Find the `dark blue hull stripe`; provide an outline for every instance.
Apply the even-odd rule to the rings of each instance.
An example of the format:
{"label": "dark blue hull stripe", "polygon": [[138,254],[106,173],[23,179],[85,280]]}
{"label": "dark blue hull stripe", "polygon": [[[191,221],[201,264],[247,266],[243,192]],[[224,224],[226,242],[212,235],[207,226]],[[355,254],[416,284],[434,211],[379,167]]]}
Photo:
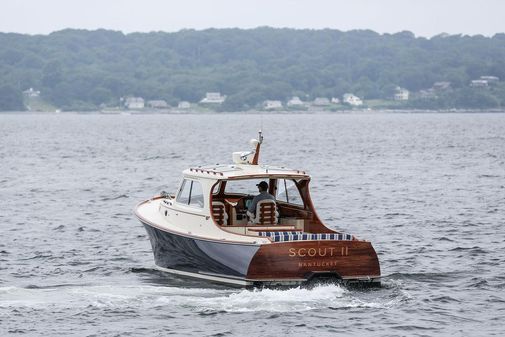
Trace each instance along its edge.
{"label": "dark blue hull stripe", "polygon": [[234,243],[217,242],[186,237],[159,229],[143,222],[150,239],[156,265],[162,268],[177,270],[190,273],[221,275],[236,278],[245,278],[251,261],[258,250],[260,246],[247,244],[242,245]]}

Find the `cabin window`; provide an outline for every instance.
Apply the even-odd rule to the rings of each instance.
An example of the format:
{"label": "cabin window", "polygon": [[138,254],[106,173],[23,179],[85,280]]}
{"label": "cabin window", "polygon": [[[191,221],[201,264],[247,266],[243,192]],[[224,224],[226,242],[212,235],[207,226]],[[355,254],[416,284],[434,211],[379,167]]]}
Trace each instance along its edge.
{"label": "cabin window", "polygon": [[195,207],[203,208],[204,204],[204,201],[202,187],[199,181],[192,181],[192,187],[190,196],[189,205]]}
{"label": "cabin window", "polygon": [[220,181],[215,185],[214,186],[212,192],[213,195],[218,195],[220,191],[221,187],[221,181]]}
{"label": "cabin window", "polygon": [[236,194],[257,195],[258,193],[258,188],[256,185],[263,181],[269,182],[268,179],[248,179],[244,180],[230,180],[226,182],[226,194]]}
{"label": "cabin window", "polygon": [[294,180],[288,179],[278,179],[277,184],[277,200],[283,202],[300,206],[304,206],[303,200],[296,185]]}
{"label": "cabin window", "polygon": [[176,201],[179,203],[188,205],[194,207],[203,208],[204,204],[203,191],[200,182],[194,180],[184,179],[177,197]]}

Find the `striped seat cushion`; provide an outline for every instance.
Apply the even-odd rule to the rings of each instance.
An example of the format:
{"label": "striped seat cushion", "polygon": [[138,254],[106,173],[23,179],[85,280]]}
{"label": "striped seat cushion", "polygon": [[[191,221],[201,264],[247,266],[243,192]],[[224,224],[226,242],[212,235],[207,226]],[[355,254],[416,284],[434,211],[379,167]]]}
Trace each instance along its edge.
{"label": "striped seat cushion", "polygon": [[271,238],[275,242],[296,241],[319,240],[353,240],[353,236],[349,234],[341,233],[317,233],[319,234],[311,233],[307,233],[299,231],[265,231],[261,232],[258,232],[258,235]]}

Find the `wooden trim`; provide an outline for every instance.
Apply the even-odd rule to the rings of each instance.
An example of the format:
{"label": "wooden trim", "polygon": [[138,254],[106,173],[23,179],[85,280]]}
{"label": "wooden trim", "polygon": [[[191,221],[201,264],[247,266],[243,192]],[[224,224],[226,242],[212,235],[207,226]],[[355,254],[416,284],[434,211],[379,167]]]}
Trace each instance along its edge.
{"label": "wooden trim", "polygon": [[259,140],[258,144],[256,146],[255,154],[254,156],[251,164],[254,165],[258,165],[259,156],[261,144],[261,140]]}
{"label": "wooden trim", "polygon": [[251,261],[247,274],[247,279],[268,279],[305,278],[314,273],[335,273],[342,278],[348,279],[368,277],[377,278],[380,274],[380,267],[377,255],[370,242],[362,241],[296,241],[276,243],[268,245],[262,245]]}

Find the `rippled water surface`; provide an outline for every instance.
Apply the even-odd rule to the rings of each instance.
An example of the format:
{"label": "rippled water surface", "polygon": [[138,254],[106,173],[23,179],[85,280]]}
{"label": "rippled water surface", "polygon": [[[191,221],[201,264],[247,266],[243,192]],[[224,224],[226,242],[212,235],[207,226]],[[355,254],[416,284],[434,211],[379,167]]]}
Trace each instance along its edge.
{"label": "rippled water surface", "polygon": [[[505,114],[257,115],[219,114],[202,116],[192,115],[0,115],[0,334],[59,336],[160,336],[171,335],[220,336],[236,335],[263,336],[287,334],[294,336],[367,335],[374,336],[480,336],[503,335],[505,311]],[[312,195],[320,216],[328,225],[372,241],[381,261],[383,288],[371,290],[353,290],[334,285],[322,285],[311,288],[245,290],[174,277],[153,270],[153,260],[148,236],[132,214],[133,205],[163,190],[174,191],[183,169],[192,165],[229,162],[233,151],[248,150],[247,142],[262,125],[266,137],[260,161],[308,170],[312,177]]]}

